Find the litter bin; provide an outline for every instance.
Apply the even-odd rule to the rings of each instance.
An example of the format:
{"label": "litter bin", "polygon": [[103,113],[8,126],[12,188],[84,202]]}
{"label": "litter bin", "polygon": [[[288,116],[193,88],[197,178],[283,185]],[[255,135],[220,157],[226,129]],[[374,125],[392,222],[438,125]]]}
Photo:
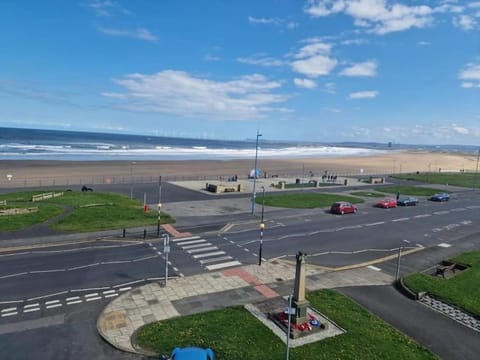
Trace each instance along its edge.
{"label": "litter bin", "polygon": [[348,180],[346,179],[344,179],[344,185],[346,186],[348,184]]}
{"label": "litter bin", "polygon": [[300,178],[296,178],[296,184],[300,184]]}

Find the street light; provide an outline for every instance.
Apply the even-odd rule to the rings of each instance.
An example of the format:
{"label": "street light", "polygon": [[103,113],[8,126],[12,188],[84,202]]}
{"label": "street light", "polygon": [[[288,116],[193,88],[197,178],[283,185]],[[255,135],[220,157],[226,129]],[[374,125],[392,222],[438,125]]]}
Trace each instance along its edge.
{"label": "street light", "polygon": [[480,152],[480,147],[478,150],[476,164],[476,169],[474,181],[474,190],[476,190],[478,183],[478,172],[479,168]]}
{"label": "street light", "polygon": [[260,235],[259,254],[259,258],[258,265],[261,266],[262,260],[263,240],[263,234],[265,226],[264,221],[264,214],[265,194],[265,188],[266,187],[262,186],[262,207],[261,216],[260,231]]}
{"label": "street light", "polygon": [[160,232],[161,216],[161,208],[162,204],[160,203],[158,203],[157,206],[158,211],[157,226],[157,237],[160,237]]}
{"label": "street light", "polygon": [[259,137],[263,136],[260,134],[258,129],[257,128],[256,141],[255,155],[254,168],[254,174],[253,172],[254,178],[253,186],[252,203],[252,215],[255,215],[255,208],[256,192],[256,188],[257,168],[258,148]]}

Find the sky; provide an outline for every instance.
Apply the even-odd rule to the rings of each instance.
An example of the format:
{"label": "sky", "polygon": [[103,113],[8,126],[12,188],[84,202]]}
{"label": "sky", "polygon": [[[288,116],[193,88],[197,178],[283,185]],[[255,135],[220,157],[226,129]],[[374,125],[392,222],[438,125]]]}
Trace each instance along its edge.
{"label": "sky", "polygon": [[234,140],[253,139],[258,129],[264,139],[279,140],[334,142],[348,141],[417,144],[463,144],[476,145],[480,143],[480,1],[450,0],[304,0],[78,0],[2,0],[0,4],[0,127],[15,127]]}

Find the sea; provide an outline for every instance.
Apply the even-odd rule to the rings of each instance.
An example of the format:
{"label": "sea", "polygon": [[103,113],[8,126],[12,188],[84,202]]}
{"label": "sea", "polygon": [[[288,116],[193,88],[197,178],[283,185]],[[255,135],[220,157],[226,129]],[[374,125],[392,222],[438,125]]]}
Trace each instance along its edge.
{"label": "sea", "polygon": [[[254,157],[257,150],[260,158],[282,159],[295,158],[355,156],[378,154],[393,150],[412,149],[426,149],[425,146],[354,142],[350,143],[330,143],[287,141],[272,141],[259,136],[257,148],[256,138],[239,141],[165,137],[87,132],[48,130],[13,128],[0,127],[0,160],[52,160],[75,161],[137,160],[212,160],[250,159]],[[475,154],[476,148],[472,147],[453,146],[449,147],[430,147],[430,150],[471,152]]]}

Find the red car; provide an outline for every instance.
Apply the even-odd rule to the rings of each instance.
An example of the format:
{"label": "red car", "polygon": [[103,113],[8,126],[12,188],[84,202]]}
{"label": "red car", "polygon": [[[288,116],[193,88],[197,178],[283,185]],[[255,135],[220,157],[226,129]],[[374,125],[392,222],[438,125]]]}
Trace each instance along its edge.
{"label": "red car", "polygon": [[393,208],[397,207],[397,200],[393,198],[385,198],[376,204],[377,207],[384,208]]}
{"label": "red car", "polygon": [[341,214],[342,215],[346,213],[356,213],[357,211],[357,207],[347,202],[337,202],[333,204],[332,204],[330,209],[331,213],[337,214]]}

